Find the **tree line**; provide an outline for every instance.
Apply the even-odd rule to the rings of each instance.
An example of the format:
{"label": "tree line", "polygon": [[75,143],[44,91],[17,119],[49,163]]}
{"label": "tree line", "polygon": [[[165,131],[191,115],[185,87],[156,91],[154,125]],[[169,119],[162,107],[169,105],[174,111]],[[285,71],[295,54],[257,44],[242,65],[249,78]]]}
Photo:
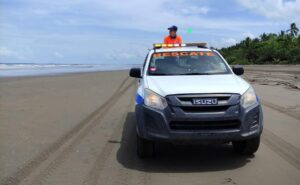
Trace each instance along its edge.
{"label": "tree line", "polygon": [[220,49],[221,54],[223,55],[230,64],[300,64],[300,37],[298,34],[299,30],[296,24],[292,23],[287,31],[282,30],[279,34],[273,33],[265,33],[261,34],[258,38],[252,38],[248,37],[243,40],[235,45],[225,48]]}

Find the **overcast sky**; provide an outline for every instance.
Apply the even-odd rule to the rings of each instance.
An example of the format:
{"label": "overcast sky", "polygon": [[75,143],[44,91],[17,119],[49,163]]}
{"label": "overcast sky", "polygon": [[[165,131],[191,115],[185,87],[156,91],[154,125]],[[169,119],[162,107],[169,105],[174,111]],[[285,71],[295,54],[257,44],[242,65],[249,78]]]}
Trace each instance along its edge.
{"label": "overcast sky", "polygon": [[[162,42],[164,36],[168,34],[167,27],[177,25],[184,42],[206,41],[212,46],[220,48],[234,44],[247,36],[254,37],[264,32],[277,32],[288,29],[290,23],[295,22],[300,26],[300,0],[186,0],[89,0],[0,0],[0,62],[74,63],[141,63],[145,55],[154,42]],[[189,28],[192,32],[188,33]]]}

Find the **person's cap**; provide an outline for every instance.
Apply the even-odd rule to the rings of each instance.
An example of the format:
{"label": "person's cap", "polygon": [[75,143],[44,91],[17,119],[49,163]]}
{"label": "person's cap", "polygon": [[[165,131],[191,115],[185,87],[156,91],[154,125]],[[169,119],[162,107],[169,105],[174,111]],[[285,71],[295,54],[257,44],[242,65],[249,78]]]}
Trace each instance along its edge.
{"label": "person's cap", "polygon": [[178,30],[177,26],[174,25],[170,27],[169,26],[168,30],[173,31],[177,31]]}

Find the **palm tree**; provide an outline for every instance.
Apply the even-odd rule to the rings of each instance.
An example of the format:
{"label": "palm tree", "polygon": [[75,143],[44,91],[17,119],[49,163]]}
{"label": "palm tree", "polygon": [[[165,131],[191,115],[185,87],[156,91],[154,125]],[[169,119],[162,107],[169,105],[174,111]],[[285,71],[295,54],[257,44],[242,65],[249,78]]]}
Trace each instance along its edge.
{"label": "palm tree", "polygon": [[290,30],[289,28],[286,32],[289,32],[292,37],[296,37],[298,34],[299,30],[296,25],[296,23],[292,23],[290,26]]}
{"label": "palm tree", "polygon": [[266,33],[262,33],[264,34],[260,35],[261,41],[267,41],[268,39],[268,37]]}
{"label": "palm tree", "polygon": [[249,47],[251,43],[251,38],[249,37],[248,36],[245,40],[245,44],[246,48],[250,48]]}
{"label": "palm tree", "polygon": [[284,41],[285,40],[287,36],[285,31],[281,30],[281,31],[278,35],[278,37],[277,37],[279,41]]}
{"label": "palm tree", "polygon": [[279,32],[279,37],[283,38],[285,35],[285,31],[281,30],[280,34]]}

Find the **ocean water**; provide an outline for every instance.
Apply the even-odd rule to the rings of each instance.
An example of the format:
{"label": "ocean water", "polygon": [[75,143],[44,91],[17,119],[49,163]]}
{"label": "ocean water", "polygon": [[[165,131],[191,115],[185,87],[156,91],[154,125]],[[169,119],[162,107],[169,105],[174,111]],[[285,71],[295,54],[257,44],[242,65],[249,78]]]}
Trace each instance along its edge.
{"label": "ocean water", "polygon": [[136,64],[47,64],[27,63],[0,63],[0,78],[2,77],[6,77],[29,76],[53,75],[68,73],[88,72],[103,71],[104,71],[127,70],[133,67],[139,67],[142,65]]}

